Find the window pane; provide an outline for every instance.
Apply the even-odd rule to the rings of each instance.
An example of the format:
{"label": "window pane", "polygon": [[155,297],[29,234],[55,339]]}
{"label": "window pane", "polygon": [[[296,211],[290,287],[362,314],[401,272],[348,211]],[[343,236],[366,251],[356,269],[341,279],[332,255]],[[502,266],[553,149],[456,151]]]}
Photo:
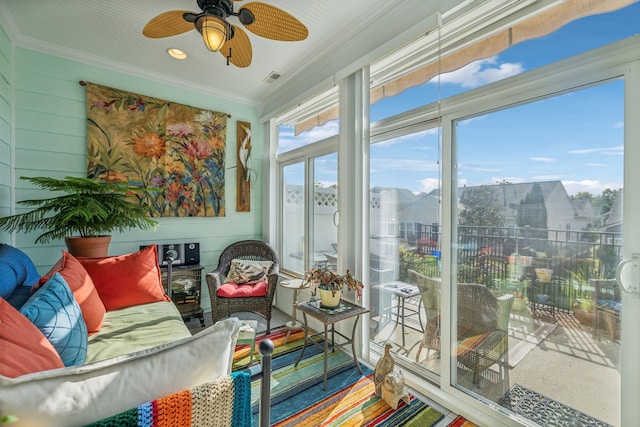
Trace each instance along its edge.
{"label": "window pane", "polygon": [[[383,98],[371,105],[370,117],[373,122],[432,103],[475,88],[576,55],[637,34],[638,30],[637,22],[640,18],[640,1],[622,9],[608,13],[594,15],[581,18],[567,24],[551,34],[518,43],[491,57],[476,60],[454,71],[442,74],[439,78],[435,77],[426,83],[411,87],[394,96]],[[371,97],[375,102],[378,98],[375,88]],[[394,82],[386,83],[393,88]]]}
{"label": "window pane", "polygon": [[337,227],[334,221],[334,215],[337,211],[337,200],[338,196],[337,179],[337,153],[332,153],[327,155],[314,158],[314,185],[313,192],[314,196],[313,211],[313,227],[314,233],[313,238],[314,258],[312,262],[315,265],[327,266],[334,271],[337,266]]}
{"label": "window pane", "polygon": [[[453,331],[454,385],[479,398],[491,400],[508,409],[514,400],[502,398],[508,392],[513,399],[536,393],[612,425],[620,425],[620,292],[613,279],[621,254],[621,190],[623,186],[624,81],[616,81],[457,122],[457,195],[461,205],[457,212],[457,233],[454,237],[453,287],[457,324]],[[540,425],[552,424],[551,419],[536,417]],[[546,416],[525,411],[523,416]]]}
{"label": "window pane", "polygon": [[305,170],[304,163],[301,162],[282,167],[283,183],[283,205],[281,234],[282,242],[281,262],[284,269],[300,273],[304,273],[304,208],[305,204],[304,195],[304,182]]}
{"label": "window pane", "polygon": [[339,120],[332,120],[320,126],[315,126],[308,130],[296,134],[296,127],[293,125],[278,125],[278,131],[279,138],[278,141],[278,153],[282,153],[314,143],[339,134]]}
{"label": "window pane", "polygon": [[438,129],[431,129],[372,144],[370,154],[370,264],[372,339],[375,343],[382,345],[387,341],[393,342],[398,356],[425,360],[424,367],[435,372],[439,372],[438,354],[440,349],[436,347],[429,348],[423,339],[428,333],[430,342],[439,342],[439,290],[431,285],[439,282],[440,270],[440,215],[439,134]]}

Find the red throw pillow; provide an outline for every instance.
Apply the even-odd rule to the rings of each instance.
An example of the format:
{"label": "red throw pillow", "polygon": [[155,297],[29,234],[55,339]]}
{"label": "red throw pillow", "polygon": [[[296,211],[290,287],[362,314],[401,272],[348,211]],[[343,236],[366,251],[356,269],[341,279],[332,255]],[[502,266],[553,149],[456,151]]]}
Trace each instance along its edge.
{"label": "red throw pillow", "polygon": [[137,252],[118,256],[99,258],[78,258],[92,279],[99,295],[107,311],[136,305],[160,301],[170,301],[163,288],[161,278],[161,272],[158,263],[157,247],[154,243]]}
{"label": "red throw pillow", "polygon": [[0,350],[0,375],[11,378],[31,373],[65,367],[56,350],[38,328],[4,299],[0,297]]}
{"label": "red throw pillow", "polygon": [[63,250],[63,257],[54,265],[50,271],[41,278],[38,287],[48,281],[51,276],[57,272],[62,276],[72,291],[75,299],[79,305],[89,334],[95,333],[99,331],[106,311],[106,309],[90,276],[82,265],[74,256]]}
{"label": "red throw pillow", "polygon": [[267,282],[263,281],[256,284],[243,284],[241,285],[231,282],[224,283],[218,290],[216,294],[220,297],[231,298],[254,297],[264,297],[267,293]]}

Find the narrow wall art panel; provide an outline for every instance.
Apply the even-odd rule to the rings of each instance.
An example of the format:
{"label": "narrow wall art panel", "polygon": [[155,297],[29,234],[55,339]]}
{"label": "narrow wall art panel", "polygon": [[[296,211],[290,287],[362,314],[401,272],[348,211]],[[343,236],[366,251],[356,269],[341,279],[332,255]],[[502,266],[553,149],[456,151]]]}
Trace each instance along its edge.
{"label": "narrow wall art panel", "polygon": [[247,122],[237,121],[237,128],[237,203],[236,210],[239,212],[250,212],[250,196],[251,172],[251,124]]}
{"label": "narrow wall art panel", "polygon": [[141,202],[152,206],[153,216],[225,216],[225,161],[227,114],[210,111],[86,82],[87,96],[87,177],[108,181],[120,181],[141,186],[158,188],[162,190],[144,196]]}

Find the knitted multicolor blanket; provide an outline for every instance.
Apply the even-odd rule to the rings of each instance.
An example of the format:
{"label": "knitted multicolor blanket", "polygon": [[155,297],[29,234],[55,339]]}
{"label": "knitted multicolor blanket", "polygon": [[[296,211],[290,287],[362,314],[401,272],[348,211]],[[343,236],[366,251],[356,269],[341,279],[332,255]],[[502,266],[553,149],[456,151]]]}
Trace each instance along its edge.
{"label": "knitted multicolor blanket", "polygon": [[234,372],[229,376],[225,376],[208,383],[145,403],[137,407],[93,423],[86,427],[216,427],[251,427],[251,388],[250,375],[246,372]]}

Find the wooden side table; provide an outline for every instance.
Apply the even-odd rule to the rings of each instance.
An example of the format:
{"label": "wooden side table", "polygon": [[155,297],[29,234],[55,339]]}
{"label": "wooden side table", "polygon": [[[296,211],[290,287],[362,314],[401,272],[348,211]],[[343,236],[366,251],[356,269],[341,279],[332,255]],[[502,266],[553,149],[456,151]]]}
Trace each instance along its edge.
{"label": "wooden side table", "polygon": [[[320,308],[320,300],[316,301],[298,304],[296,308],[303,312],[305,337],[305,345],[303,345],[299,356],[294,365],[297,366],[303,356],[306,346],[306,339],[315,345],[321,345],[312,337],[322,335],[324,339],[324,367],[323,390],[327,390],[327,360],[329,344],[328,327],[331,326],[331,343],[332,347],[340,347],[351,344],[352,353],[355,364],[359,372],[363,373],[357,358],[354,339],[358,321],[361,315],[369,312],[369,309],[357,305],[346,301],[341,301],[340,306],[335,310]],[[334,323],[355,317],[355,320],[350,338],[335,330]],[[307,321],[307,315],[308,315],[322,322],[324,326],[324,331],[316,333],[310,334]],[[336,334],[347,341],[336,345],[335,340]]]}
{"label": "wooden side table", "polygon": [[293,290],[293,305],[292,320],[286,323],[287,332],[284,343],[287,344],[291,331],[294,331],[303,329],[303,326],[301,322],[297,321],[297,312],[296,308],[298,296],[299,291],[309,287],[309,284],[303,285],[303,280],[299,279],[293,279],[289,280],[281,281],[280,285],[284,288]]}

